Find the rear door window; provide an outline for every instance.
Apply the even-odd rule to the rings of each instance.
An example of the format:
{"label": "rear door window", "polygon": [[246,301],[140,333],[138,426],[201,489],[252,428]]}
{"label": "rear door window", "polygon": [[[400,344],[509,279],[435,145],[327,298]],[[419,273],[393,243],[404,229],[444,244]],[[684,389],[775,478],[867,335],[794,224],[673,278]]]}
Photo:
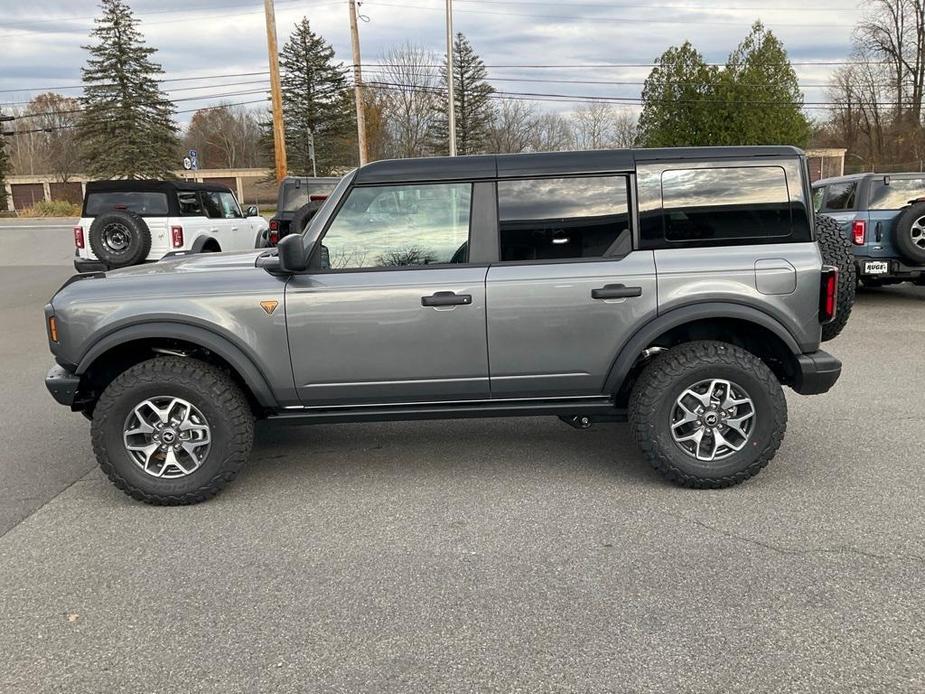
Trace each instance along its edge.
{"label": "rear door window", "polygon": [[624,176],[583,177],[546,179],[503,180],[498,182],[498,200],[500,239],[500,260],[505,261],[533,261],[609,257],[631,249],[629,222],[628,179]]}
{"label": "rear door window", "polygon": [[824,205],[826,210],[835,211],[851,210],[855,209],[855,205],[857,181],[848,181],[850,182],[832,183],[826,187],[826,193]]}
{"label": "rear door window", "polygon": [[162,192],[102,192],[88,194],[85,206],[85,214],[89,217],[93,217],[114,209],[131,211],[143,216],[166,216],[169,210],[167,194]]}
{"label": "rear door window", "polygon": [[925,198],[925,177],[910,179],[899,179],[891,178],[888,185],[883,178],[872,181],[869,208],[876,210],[893,210],[902,208],[912,201]]}
{"label": "rear door window", "polygon": [[200,195],[197,191],[180,191],[178,194],[178,199],[180,214],[186,216],[200,216],[204,215]]}
{"label": "rear door window", "polygon": [[763,240],[789,236],[792,232],[790,201],[785,172],[782,167],[769,166],[765,167],[746,167],[679,169],[665,170],[661,176],[665,237],[670,244],[699,245],[727,242],[759,242]]}

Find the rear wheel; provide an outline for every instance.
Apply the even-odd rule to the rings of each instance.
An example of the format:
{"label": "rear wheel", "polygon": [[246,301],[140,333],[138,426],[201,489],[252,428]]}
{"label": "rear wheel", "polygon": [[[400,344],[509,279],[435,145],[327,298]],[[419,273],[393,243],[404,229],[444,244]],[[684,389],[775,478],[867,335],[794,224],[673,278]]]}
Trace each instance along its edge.
{"label": "rear wheel", "polygon": [[247,400],[234,381],[217,367],[192,359],[165,355],[137,364],[119,375],[104,391],[94,409],[91,431],[94,451],[102,469],[116,486],[138,500],[159,505],[175,505],[196,503],[214,496],[233,478],[247,460],[252,445],[254,421]]}
{"label": "rear wheel", "polygon": [[894,225],[894,244],[902,255],[910,262],[917,265],[925,264],[925,203],[915,203],[901,212]]}
{"label": "rear wheel", "polygon": [[668,479],[687,487],[717,488],[735,485],[757,474],[774,456],[786,431],[787,407],[780,383],[764,362],[742,348],[721,342],[704,341],[687,343],[671,349],[655,358],[642,372],[632,391],[629,406],[629,417],[636,442],[651,465]]}

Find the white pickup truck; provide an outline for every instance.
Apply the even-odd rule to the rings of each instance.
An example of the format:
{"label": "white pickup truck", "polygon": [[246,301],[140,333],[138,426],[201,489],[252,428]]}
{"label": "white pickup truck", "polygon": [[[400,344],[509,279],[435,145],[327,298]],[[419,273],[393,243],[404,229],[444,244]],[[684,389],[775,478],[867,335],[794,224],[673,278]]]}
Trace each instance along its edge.
{"label": "white pickup truck", "polygon": [[169,253],[182,252],[214,252],[252,249],[262,244],[268,225],[253,206],[243,213],[231,189],[222,185],[177,181],[151,181],[118,180],[87,183],[81,218],[74,228],[75,256],[74,265],[78,272],[105,271],[159,260]]}

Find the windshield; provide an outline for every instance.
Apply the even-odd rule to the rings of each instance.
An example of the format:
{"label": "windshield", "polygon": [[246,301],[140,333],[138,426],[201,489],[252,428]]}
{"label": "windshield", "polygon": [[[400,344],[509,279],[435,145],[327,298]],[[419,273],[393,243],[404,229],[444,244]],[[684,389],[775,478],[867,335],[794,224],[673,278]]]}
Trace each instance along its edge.
{"label": "windshield", "polygon": [[337,179],[301,179],[284,181],[280,197],[281,203],[279,211],[294,211],[312,201],[312,196],[328,196],[338,183]]}
{"label": "windshield", "polygon": [[313,217],[304,231],[302,235],[310,235],[317,226],[325,223],[333,207],[342,196],[352,180],[356,170],[354,169],[341,178]]}

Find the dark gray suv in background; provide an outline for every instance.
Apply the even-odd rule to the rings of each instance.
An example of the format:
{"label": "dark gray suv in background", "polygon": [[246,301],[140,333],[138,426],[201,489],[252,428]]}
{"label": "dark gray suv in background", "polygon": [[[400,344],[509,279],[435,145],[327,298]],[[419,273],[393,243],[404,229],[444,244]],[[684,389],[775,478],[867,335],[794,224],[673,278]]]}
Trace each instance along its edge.
{"label": "dark gray suv in background", "polygon": [[825,393],[840,376],[840,361],[818,348],[826,325],[829,338],[844,324],[848,307],[839,317],[839,271],[825,264],[815,233],[830,227],[814,224],[805,162],[801,151],[787,147],[629,150],[400,160],[373,163],[343,177],[302,234],[290,234],[273,250],[182,257],[137,268],[75,276],[53,296],[45,311],[55,363],[46,382],[56,400],[91,417],[93,447],[104,471],[119,488],[148,503],[175,504],[203,501],[231,480],[249,456],[255,419],[314,423],[404,419],[556,414],[580,428],[598,420],[627,420],[645,457],[669,479],[691,487],[724,487],[744,481],[766,465],[781,444],[788,416],[782,385],[804,394]]}

